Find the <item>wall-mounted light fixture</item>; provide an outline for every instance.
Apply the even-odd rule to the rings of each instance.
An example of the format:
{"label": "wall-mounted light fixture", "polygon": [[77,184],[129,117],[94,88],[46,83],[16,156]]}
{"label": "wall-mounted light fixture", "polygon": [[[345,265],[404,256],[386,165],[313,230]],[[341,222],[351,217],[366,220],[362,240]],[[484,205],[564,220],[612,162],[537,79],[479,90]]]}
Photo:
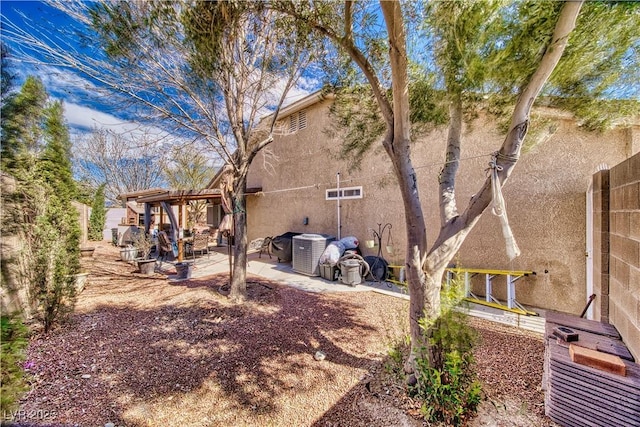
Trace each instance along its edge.
{"label": "wall-mounted light fixture", "polygon": [[308,217],[304,217],[303,220],[303,225],[308,225],[309,223],[309,219]]}

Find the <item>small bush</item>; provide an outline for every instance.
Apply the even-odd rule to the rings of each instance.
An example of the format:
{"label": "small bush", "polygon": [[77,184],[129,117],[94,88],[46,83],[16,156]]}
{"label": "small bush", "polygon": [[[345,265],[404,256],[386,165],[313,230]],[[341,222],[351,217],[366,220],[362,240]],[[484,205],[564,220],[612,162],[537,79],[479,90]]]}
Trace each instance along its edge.
{"label": "small bush", "polygon": [[400,378],[404,373],[403,362],[408,356],[410,352],[410,336],[407,334],[404,338],[397,341],[393,344],[391,346],[388,353],[388,359],[384,366],[387,372],[397,378]]}
{"label": "small bush", "polygon": [[16,403],[27,388],[22,366],[25,359],[25,351],[28,344],[28,330],[18,315],[4,315],[0,317],[1,335],[0,347],[1,357],[0,361],[1,369],[0,411],[4,415],[9,414],[15,409]]}

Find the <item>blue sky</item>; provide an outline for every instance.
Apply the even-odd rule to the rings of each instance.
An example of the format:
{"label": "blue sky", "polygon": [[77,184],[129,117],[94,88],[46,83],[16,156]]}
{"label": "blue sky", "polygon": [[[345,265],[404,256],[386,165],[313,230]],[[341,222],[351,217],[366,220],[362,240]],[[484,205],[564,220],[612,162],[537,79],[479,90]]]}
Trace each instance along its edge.
{"label": "blue sky", "polygon": [[[66,119],[73,132],[78,133],[85,132],[94,126],[105,127],[115,130],[125,131],[147,126],[134,121],[128,111],[120,106],[114,106],[99,94],[95,83],[88,80],[68,69],[63,69],[46,66],[36,66],[17,62],[14,69],[22,79],[29,74],[36,75],[42,79],[48,91],[55,98],[65,101]],[[25,28],[24,19],[31,20],[33,24],[46,28],[50,33],[58,36],[62,35],[73,41],[72,23],[64,14],[51,8],[42,2],[30,1],[10,1],[0,0],[0,6],[3,22],[7,19],[20,26]],[[293,102],[305,96],[314,89],[305,90],[297,88],[292,91],[288,102]],[[637,81],[635,85],[628,85],[623,88],[631,97],[638,97]],[[148,126],[153,129],[153,133],[162,133],[162,130]],[[7,26],[3,23],[3,32]]]}
{"label": "blue sky", "polygon": [[[78,136],[89,131],[94,127],[104,127],[119,132],[137,132],[144,128],[152,134],[167,135],[165,131],[149,124],[137,122],[133,116],[120,105],[111,105],[98,90],[97,83],[91,81],[72,70],[43,65],[35,65],[17,61],[12,61],[13,71],[17,76],[16,86],[19,86],[27,75],[37,75],[43,82],[49,94],[55,99],[64,100],[66,119],[72,134]],[[25,29],[34,25],[43,29],[44,34],[52,34],[58,37],[63,36],[82,51],[74,39],[73,32],[74,22],[64,14],[39,1],[0,1],[3,25],[3,31],[7,30],[6,21],[10,21],[20,27]],[[297,88],[291,91],[287,104],[308,95],[310,91]],[[11,51],[17,48],[7,43]]]}
{"label": "blue sky", "polygon": [[[48,92],[53,98],[63,100],[65,104],[65,116],[73,134],[86,132],[95,126],[100,127],[105,127],[118,131],[125,131],[140,128],[140,124],[131,121],[126,112],[118,109],[106,102],[102,102],[96,91],[93,83],[69,70],[46,66],[36,66],[15,61],[12,63],[13,71],[17,76],[17,83],[18,87],[27,75],[36,75],[43,81]],[[8,19],[14,23],[23,27],[26,19],[32,20],[34,24],[44,26],[55,31],[59,29],[70,27],[70,21],[66,16],[41,2],[31,1],[7,1],[3,0],[0,4],[3,20]],[[9,45],[10,50],[16,48]]]}

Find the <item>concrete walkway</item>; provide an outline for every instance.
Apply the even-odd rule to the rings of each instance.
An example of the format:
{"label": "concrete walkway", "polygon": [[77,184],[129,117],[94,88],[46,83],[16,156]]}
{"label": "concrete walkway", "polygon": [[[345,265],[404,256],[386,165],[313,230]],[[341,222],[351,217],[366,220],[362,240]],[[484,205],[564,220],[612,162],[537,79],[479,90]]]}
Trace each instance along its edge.
{"label": "concrete walkway", "polygon": [[[266,253],[260,257],[258,253],[250,253],[248,257],[247,273],[275,281],[303,290],[311,292],[364,292],[371,291],[383,293],[391,296],[409,299],[406,289],[389,282],[367,282],[354,286],[349,286],[337,281],[330,281],[317,276],[308,276],[294,271],[291,262],[278,262],[276,257],[269,258]],[[199,278],[221,273],[229,273],[229,259],[227,254],[222,252],[227,248],[220,248],[215,251],[211,251],[209,255],[196,256],[191,278]],[[185,261],[193,262],[193,258],[186,258]],[[179,279],[170,276],[170,281]],[[169,263],[165,263],[163,269],[167,268]]]}

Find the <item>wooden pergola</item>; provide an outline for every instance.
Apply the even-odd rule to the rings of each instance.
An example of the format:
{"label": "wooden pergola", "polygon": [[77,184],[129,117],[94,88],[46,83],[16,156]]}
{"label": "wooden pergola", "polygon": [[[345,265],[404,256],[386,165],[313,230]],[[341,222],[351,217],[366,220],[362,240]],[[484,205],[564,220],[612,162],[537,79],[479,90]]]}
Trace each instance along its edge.
{"label": "wooden pergola", "polygon": [[[149,232],[151,212],[152,207],[159,207],[160,211],[159,229],[163,230],[164,212],[166,212],[170,222],[171,226],[172,235],[170,236],[172,241],[177,241],[178,245],[178,261],[182,261],[184,257],[184,251],[183,232],[186,221],[186,207],[190,201],[207,200],[211,202],[222,197],[220,189],[205,189],[203,190],[170,190],[146,196],[143,196],[136,199],[136,203],[143,203],[145,207],[145,232]],[[174,213],[173,206],[177,206],[178,215],[176,217]]]}

